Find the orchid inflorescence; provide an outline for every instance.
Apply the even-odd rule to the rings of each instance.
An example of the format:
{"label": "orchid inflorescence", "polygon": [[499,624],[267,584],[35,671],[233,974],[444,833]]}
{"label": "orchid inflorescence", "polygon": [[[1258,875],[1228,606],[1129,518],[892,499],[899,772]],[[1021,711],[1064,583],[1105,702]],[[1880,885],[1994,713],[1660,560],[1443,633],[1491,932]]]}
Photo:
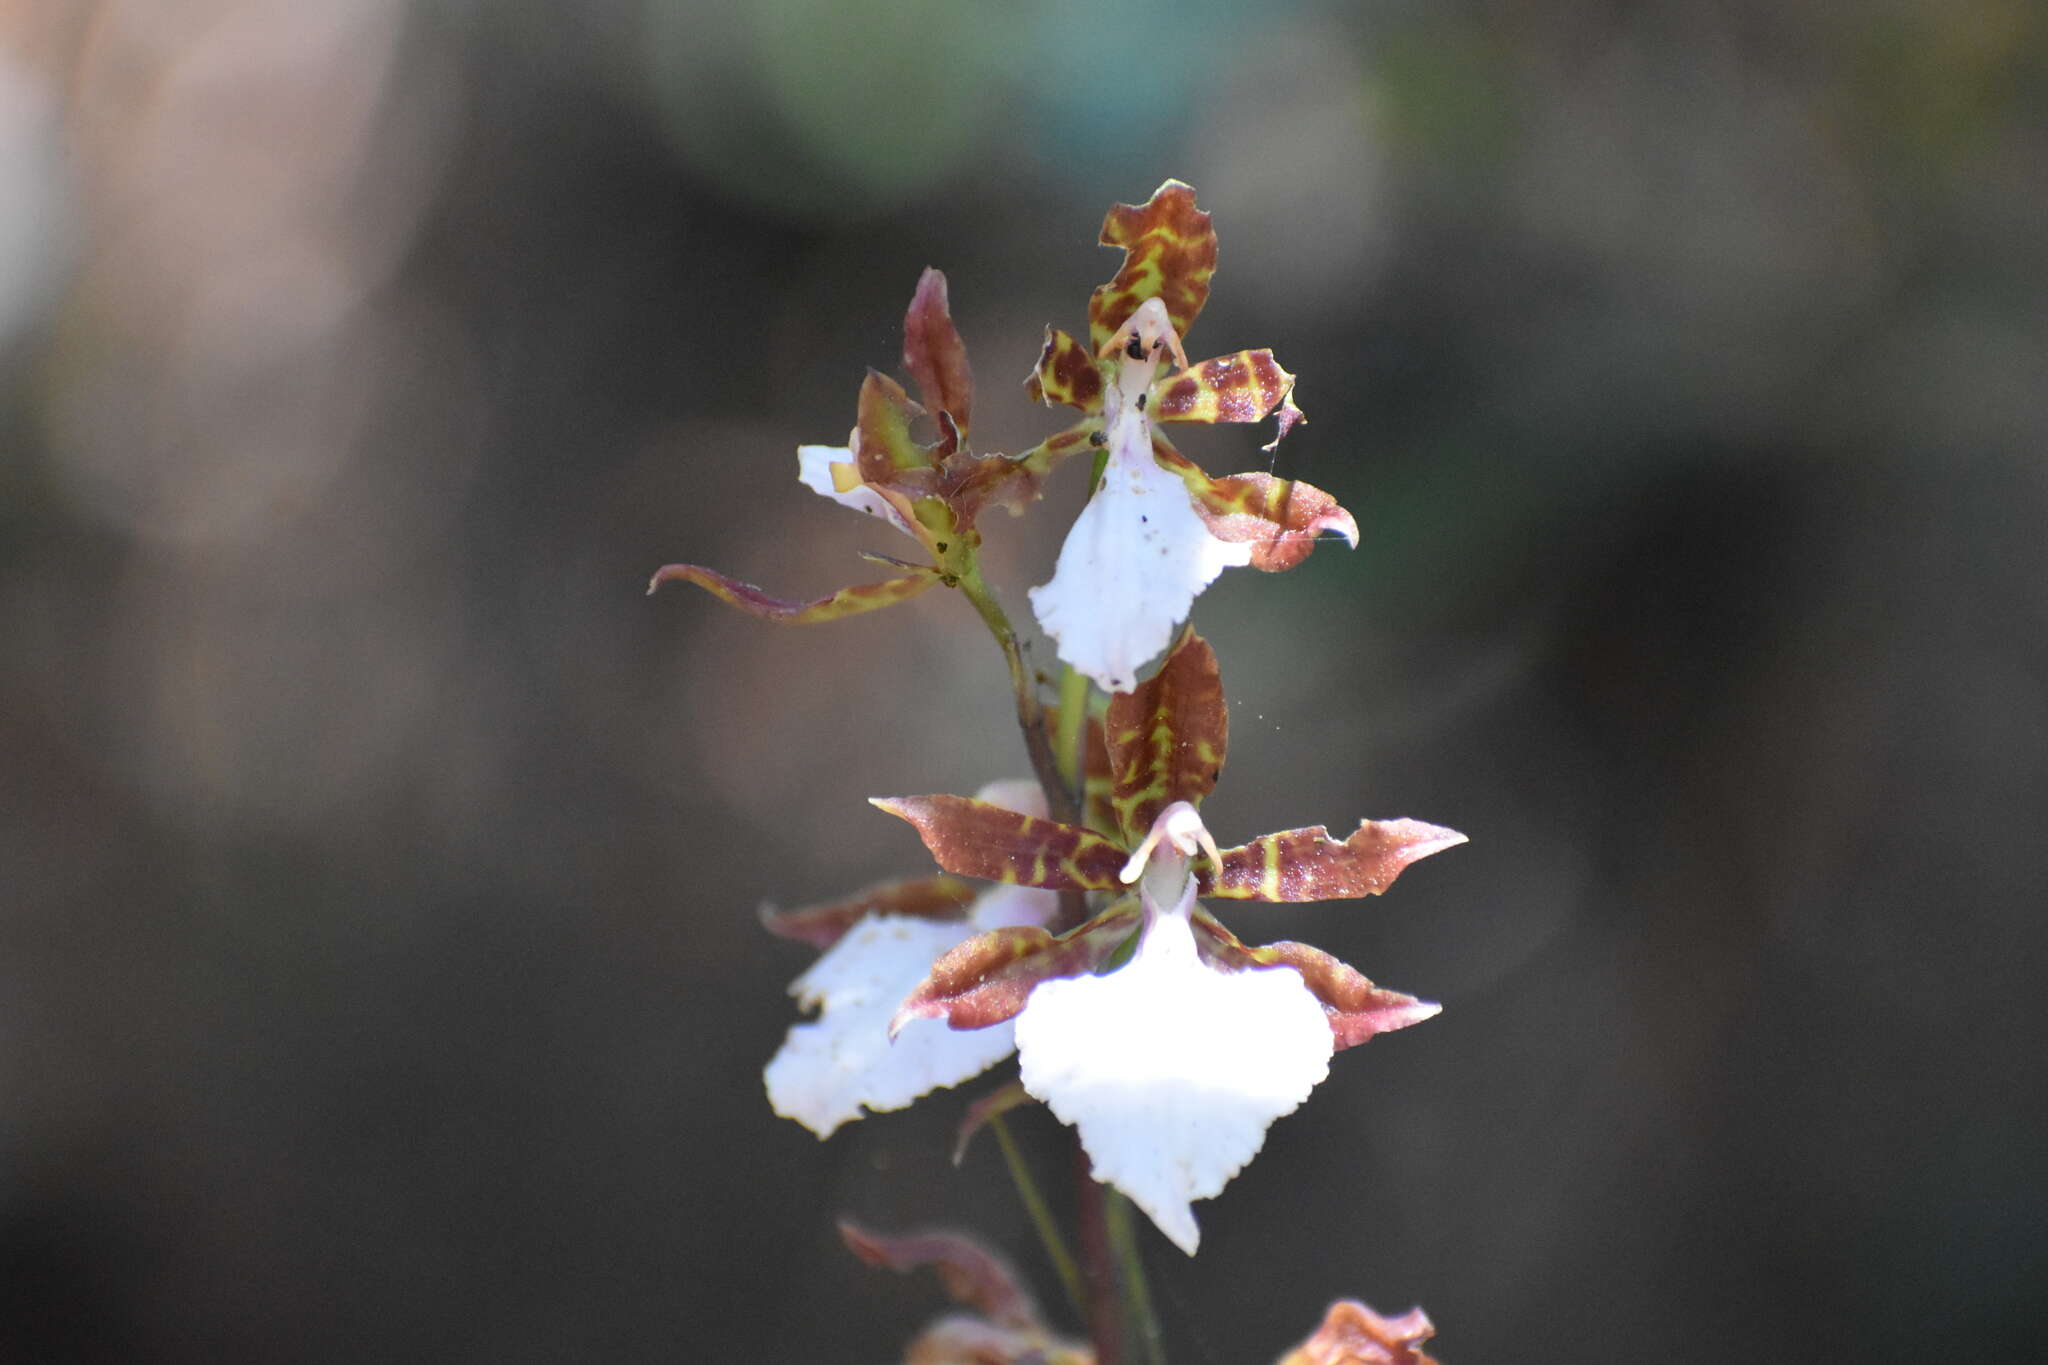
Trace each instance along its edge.
{"label": "orchid inflorescence", "polygon": [[[790,990],[819,1016],[796,1026],[765,1072],[772,1107],[825,1138],[843,1124],[969,1080],[1017,1053],[1019,1081],[979,1101],[969,1124],[1034,1099],[1075,1130],[1096,1179],[1123,1193],[1188,1255],[1200,1244],[1191,1202],[1216,1196],[1261,1147],[1267,1126],[1303,1103],[1336,1052],[1434,1016],[1441,1007],[1379,986],[1326,952],[1294,942],[1247,946],[1202,906],[1201,899],[1298,902],[1381,894],[1411,862],[1464,841],[1460,833],[1411,819],[1365,821],[1341,840],[1317,825],[1221,848],[1199,814],[1227,759],[1228,715],[1216,655],[1185,621],[1196,597],[1226,566],[1281,571],[1302,563],[1326,531],[1357,544],[1355,520],[1320,488],[1260,471],[1213,479],[1171,446],[1161,423],[1277,421],[1275,444],[1300,420],[1292,376],[1263,348],[1188,364],[1183,341],[1207,299],[1217,240],[1190,187],[1170,179],[1143,205],[1112,208],[1101,241],[1124,250],[1122,269],[1090,296],[1088,343],[1049,327],[1026,387],[1036,399],[1077,409],[1081,419],[1017,457],[972,450],[973,378],[939,271],[925,270],[906,315],[903,361],[922,402],[884,374],[868,373],[846,445],[798,447],[799,479],[817,493],[886,522],[921,547],[923,561],[870,554],[893,574],[813,601],[786,601],[700,565],[667,565],[649,587],[683,579],[760,618],[791,625],[846,619],[946,586],[964,592],[1004,651],[1035,780],[995,782],[972,798],[938,795],[873,798],[915,828],[943,872],[884,883],[837,902],[763,915],[768,928],[823,950]],[[1079,452],[1094,454],[1095,482],[1046,583],[1029,592],[1035,616],[1066,667],[1057,705],[1047,702],[978,560],[984,511],[1025,512],[1055,468]],[[949,1284],[979,1283],[1002,1311],[930,1339],[982,1342],[916,1358],[1110,1360],[1116,1343],[1098,1329],[1092,1349],[1056,1341],[998,1260],[955,1233],[894,1239],[847,1228],[849,1245],[881,1265],[939,1264]],[[1432,1331],[1419,1309],[1393,1320],[1346,1301],[1288,1360],[1428,1361],[1418,1346]]]}

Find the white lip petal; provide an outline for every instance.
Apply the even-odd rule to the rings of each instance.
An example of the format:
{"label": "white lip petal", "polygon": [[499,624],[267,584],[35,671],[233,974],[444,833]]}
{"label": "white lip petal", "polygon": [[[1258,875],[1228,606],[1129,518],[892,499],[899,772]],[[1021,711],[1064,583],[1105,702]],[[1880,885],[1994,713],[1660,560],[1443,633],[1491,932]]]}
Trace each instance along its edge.
{"label": "white lip petal", "polygon": [[[1012,1023],[971,1031],[953,1031],[942,1020],[914,1020],[890,1043],[887,1025],[903,998],[927,975],[935,958],[980,929],[977,923],[935,921],[904,916],[874,915],[858,923],[793,984],[790,991],[805,1005],[822,1007],[817,1021],[795,1025],[765,1072],[766,1090],[775,1113],[804,1124],[823,1138],[867,1109],[878,1112],[902,1109],[927,1092],[967,1081],[1009,1053],[1013,1046]],[[992,907],[976,906],[976,920],[986,914],[1001,923],[1027,922],[1024,908],[1007,899]],[[1034,892],[1057,905],[1053,892]]]}
{"label": "white lip petal", "polygon": [[815,492],[845,506],[878,517],[910,535],[898,511],[873,489],[859,482],[846,491],[838,490],[831,470],[834,464],[854,465],[857,459],[851,449],[811,445],[798,446],[800,481]]}
{"label": "white lip petal", "polygon": [[1068,533],[1051,580],[1028,594],[1042,628],[1058,643],[1058,657],[1112,693],[1132,691],[1139,666],[1165,648],[1176,625],[1186,617],[1196,597],[1226,568],[1250,563],[1252,544],[1217,539],[1198,515],[1181,477],[1159,466],[1146,449],[1131,457],[1110,460],[1103,481]]}
{"label": "white lip petal", "polygon": [[1129,965],[1107,976],[1055,979],[1040,984],[1014,1023],[1024,1087],[1077,1130],[1097,1178],[1123,1190],[1183,1251],[1194,1255],[1200,1238],[1190,1201],[1212,1197],[1257,1153],[1270,1122],[1296,1108],[1326,1075],[1334,1043],[1323,1009],[1291,967],[1221,972],[1200,963],[1187,919],[1175,913],[1155,919]]}

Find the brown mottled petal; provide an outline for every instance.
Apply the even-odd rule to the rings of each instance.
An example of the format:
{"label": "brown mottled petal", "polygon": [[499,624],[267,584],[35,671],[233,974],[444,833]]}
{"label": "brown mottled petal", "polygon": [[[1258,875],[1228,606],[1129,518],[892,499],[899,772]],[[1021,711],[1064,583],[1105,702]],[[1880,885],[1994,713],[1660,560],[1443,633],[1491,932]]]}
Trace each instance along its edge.
{"label": "brown mottled petal", "polygon": [[1057,328],[1047,327],[1041,355],[1032,373],[1024,383],[1031,399],[1047,404],[1062,403],[1089,413],[1099,412],[1102,408],[1103,378],[1094,355],[1066,332]]}
{"label": "brown mottled petal", "polygon": [[1175,332],[1184,338],[1205,303],[1217,258],[1216,238],[1209,214],[1197,210],[1194,189],[1182,182],[1170,179],[1161,185],[1144,205],[1114,205],[1104,221],[1100,243],[1125,249],[1126,257],[1116,276],[1090,296],[1091,349],[1098,351],[1144,300],[1158,296],[1164,302]]}
{"label": "brown mottled petal", "polygon": [[923,272],[905,318],[903,360],[905,368],[917,383],[925,408],[936,416],[949,413],[956,430],[942,444],[942,454],[951,454],[970,427],[973,390],[973,380],[964,345],[949,312],[947,282],[942,272],[929,267]]}
{"label": "brown mottled petal", "polygon": [[1382,989],[1347,964],[1312,946],[1286,941],[1255,947],[1245,945],[1206,911],[1198,910],[1193,917],[1198,951],[1210,965],[1229,971],[1278,966],[1293,967],[1323,1007],[1338,1051],[1363,1043],[1378,1034],[1398,1030],[1440,1014],[1442,1006],[1398,992]]}
{"label": "brown mottled petal", "polygon": [[1025,1329],[1039,1324],[1039,1314],[1035,1303],[1010,1266],[1000,1256],[964,1234],[941,1231],[927,1231],[897,1236],[878,1234],[841,1219],[838,1226],[841,1237],[850,1250],[867,1264],[904,1272],[929,1266],[938,1273],[949,1295],[958,1302],[976,1309],[995,1325]]}
{"label": "brown mottled petal", "polygon": [[971,1141],[988,1122],[1015,1109],[1038,1102],[1023,1087],[1020,1081],[1012,1080],[970,1104],[964,1114],[956,1134],[956,1142],[952,1157],[952,1165],[961,1166]]}
{"label": "brown mottled petal", "polygon": [[856,459],[862,480],[870,485],[900,487],[913,495],[927,490],[917,487],[918,479],[905,477],[932,465],[931,454],[911,437],[911,421],[922,412],[894,379],[871,369],[864,380],[859,397],[855,442]]}
{"label": "brown mottled petal", "polygon": [[999,929],[968,939],[937,959],[925,980],[906,998],[889,1024],[892,1036],[914,1018],[942,1018],[955,1030],[981,1029],[1013,1019],[1024,1007],[1033,989],[1044,980],[1095,973],[1141,925],[1137,898],[1128,897],[1084,925],[1058,938],[1033,925]]}
{"label": "brown mottled petal", "polygon": [[1113,781],[1112,801],[1126,845],[1143,840],[1161,811],[1176,800],[1198,804],[1213,789],[1227,753],[1228,715],[1215,654],[1205,641],[1187,629],[1154,676],[1129,693],[1115,693],[1108,705],[1105,728]]}
{"label": "brown mottled petal", "polygon": [[1257,422],[1289,401],[1296,377],[1279,366],[1270,350],[1260,349],[1214,358],[1161,378],[1154,386],[1151,410],[1155,420],[1173,422],[1242,423]]}
{"label": "brown mottled petal", "polygon": [[1324,532],[1337,532],[1355,549],[1359,538],[1355,520],[1331,495],[1307,483],[1254,472],[1210,480],[1197,470],[1195,479],[1182,472],[1198,511],[1213,534],[1228,542],[1254,542],[1251,566],[1271,573],[1292,568],[1307,558]]}
{"label": "brown mottled petal", "polygon": [[763,905],[759,915],[764,928],[780,937],[801,941],[821,950],[829,948],[865,916],[886,914],[943,921],[965,921],[969,907],[979,893],[975,885],[947,874],[921,878],[893,880],[873,885],[843,899],[786,911]]}
{"label": "brown mottled petal", "polygon": [[1317,1331],[1278,1361],[1275,1365],[1437,1365],[1436,1361],[1421,1350],[1421,1344],[1434,1336],[1435,1328],[1419,1306],[1397,1317],[1385,1318],[1358,1300],[1341,1300],[1332,1304]]}
{"label": "brown mottled petal", "polygon": [[758,618],[779,624],[809,625],[842,619],[896,604],[919,594],[941,581],[937,570],[927,566],[913,566],[908,573],[881,582],[846,587],[828,597],[804,603],[772,597],[757,587],[701,566],[677,564],[661,567],[650,580],[649,594],[668,581],[682,580],[695,584],[719,599]]}
{"label": "brown mottled petal", "polygon": [[1406,818],[1388,821],[1366,821],[1344,842],[1333,840],[1323,825],[1274,833],[1222,852],[1220,870],[1212,873],[1205,867],[1198,871],[1199,894],[1210,897],[1278,902],[1297,902],[1359,897],[1383,892],[1409,864],[1436,852],[1466,842],[1466,836],[1455,831]]}
{"label": "brown mottled petal", "polygon": [[942,869],[960,875],[1062,891],[1122,889],[1118,874],[1128,855],[1114,842],[1090,831],[1018,813],[989,803],[948,794],[871,799],[871,804],[912,823]]}

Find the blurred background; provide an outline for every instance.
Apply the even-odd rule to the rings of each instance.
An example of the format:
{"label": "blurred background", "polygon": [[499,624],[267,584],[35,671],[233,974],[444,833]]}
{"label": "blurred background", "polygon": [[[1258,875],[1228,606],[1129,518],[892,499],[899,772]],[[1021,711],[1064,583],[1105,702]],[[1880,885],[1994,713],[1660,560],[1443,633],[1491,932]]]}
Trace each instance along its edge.
{"label": "blurred background", "polygon": [[[1048,322],[1075,329],[1118,257],[1093,243],[1104,211],[1178,175],[1217,217],[1222,261],[1192,354],[1275,347],[1310,418],[1276,458],[1351,507],[1365,535],[1283,577],[1230,574],[1198,606],[1234,699],[1231,768],[1208,811],[1226,843],[1289,825],[1413,814],[1473,836],[1372,902],[1230,912],[1246,939],[1307,938],[1445,1014],[1353,1053],[1216,1202],[1196,1261],[1146,1236],[1176,1362],[1270,1360],[1341,1295],[1430,1311],[1447,1361],[2036,1360],[2048,1357],[2048,464],[2048,32],[2025,0],[1101,3],[604,0],[14,0],[0,25],[0,1360],[889,1360],[943,1301],[934,1282],[865,1269],[838,1247],[831,1219],[973,1227],[1054,1292],[992,1146],[944,1164],[966,1089],[818,1140],[769,1112],[759,1085],[809,952],[761,933],[754,914],[928,867],[911,831],[865,806],[868,794],[965,790],[1023,768],[993,648],[949,595],[814,632],[762,626],[684,587],[641,596],[657,564],[693,559],[797,597],[876,575],[855,553],[904,548],[797,486],[792,447],[845,439],[864,366],[898,370],[901,311],[923,266],[943,267],[980,380],[976,444],[1014,452],[1063,424],[1020,390]],[[1031,518],[990,522],[988,565],[1020,620],[1081,494],[1071,469]],[[1220,428],[1182,443],[1214,473],[1267,467],[1262,433]],[[1056,1187],[1060,1135],[1041,1111],[1017,1125]]]}

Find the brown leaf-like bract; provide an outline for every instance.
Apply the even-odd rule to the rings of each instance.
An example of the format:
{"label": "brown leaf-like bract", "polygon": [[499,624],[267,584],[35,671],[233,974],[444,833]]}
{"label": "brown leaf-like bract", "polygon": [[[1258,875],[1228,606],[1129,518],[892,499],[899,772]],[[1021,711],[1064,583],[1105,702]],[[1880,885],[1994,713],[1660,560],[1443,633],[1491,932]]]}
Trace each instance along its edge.
{"label": "brown leaf-like bract", "polygon": [[1081,927],[1057,938],[1034,925],[993,930],[970,939],[939,957],[928,975],[899,1007],[891,1023],[891,1036],[912,1018],[943,1018],[956,1031],[983,1028],[1009,1020],[1022,1010],[1034,988],[1044,980],[1088,974],[1100,967],[1138,927],[1140,919],[1136,899],[1126,899]]}
{"label": "brown leaf-like bract", "polygon": [[1194,189],[1181,181],[1169,179],[1142,205],[1116,205],[1107,213],[1100,237],[1101,244],[1125,248],[1126,258],[1114,279],[1094,290],[1090,302],[1091,346],[1098,352],[1144,300],[1161,297],[1175,331],[1184,338],[1206,301],[1217,258],[1217,243],[1210,216],[1197,208]]}
{"label": "brown leaf-like bract", "polygon": [[1197,804],[1212,791],[1226,759],[1229,716],[1212,647],[1190,630],[1184,632],[1156,674],[1131,692],[1115,694],[1108,705],[1105,727],[1114,787],[1112,801],[1126,846],[1135,846],[1146,834],[1161,811],[1176,800]]}
{"label": "brown leaf-like bract", "polygon": [[1108,839],[1089,831],[1026,815],[989,803],[948,794],[891,798],[871,798],[871,804],[912,823],[942,869],[960,875],[1061,891],[1122,889],[1118,874],[1127,858],[1125,851]]}
{"label": "brown leaf-like bract", "polygon": [[936,1230],[892,1236],[874,1233],[843,1219],[837,1224],[841,1237],[850,1250],[867,1264],[907,1272],[929,1266],[937,1272],[950,1298],[979,1311],[992,1323],[1016,1329],[1040,1325],[1039,1309],[1012,1268],[1001,1256],[965,1234]]}
{"label": "brown leaf-like bract", "polygon": [[821,950],[828,949],[864,917],[884,914],[943,921],[963,921],[979,891],[972,883],[945,874],[921,878],[893,880],[873,885],[842,899],[786,911],[764,906],[759,914],[764,928],[777,936],[807,943]]}
{"label": "brown leaf-like bract", "polygon": [[1232,971],[1280,966],[1293,967],[1323,1007],[1338,1051],[1360,1044],[1377,1035],[1417,1024],[1441,1013],[1441,1005],[1379,987],[1348,964],[1310,945],[1287,941],[1253,947],[1246,945],[1206,911],[1198,911],[1193,917],[1197,946],[1204,960],[1221,969]]}
{"label": "brown leaf-like bract", "polygon": [[1409,864],[1438,851],[1467,841],[1464,834],[1408,818],[1377,822],[1366,819],[1344,842],[1335,841],[1323,825],[1270,834],[1221,852],[1222,867],[1212,872],[1206,865],[1198,870],[1199,894],[1210,897],[1278,902],[1299,902],[1358,897],[1383,892]]}
{"label": "brown leaf-like bract", "polygon": [[1398,1317],[1385,1318],[1358,1300],[1340,1300],[1331,1305],[1322,1324],[1314,1334],[1282,1358],[1275,1365],[1436,1365],[1434,1359],[1421,1351],[1421,1344],[1435,1335],[1435,1329],[1421,1307],[1413,1308]]}
{"label": "brown leaf-like bract", "polygon": [[929,267],[923,272],[905,317],[903,360],[906,369],[917,383],[924,407],[936,417],[949,413],[956,430],[949,432],[941,421],[942,438],[938,453],[942,456],[953,454],[970,428],[973,382],[965,347],[950,316],[946,278],[939,270]]}
{"label": "brown leaf-like bract", "polygon": [[892,605],[918,595],[941,581],[937,569],[913,565],[908,573],[884,581],[847,587],[825,598],[804,602],[775,598],[754,586],[702,566],[678,564],[665,566],[653,575],[648,590],[651,594],[664,583],[677,580],[691,582],[725,602],[760,619],[779,624],[806,625],[841,619]]}

